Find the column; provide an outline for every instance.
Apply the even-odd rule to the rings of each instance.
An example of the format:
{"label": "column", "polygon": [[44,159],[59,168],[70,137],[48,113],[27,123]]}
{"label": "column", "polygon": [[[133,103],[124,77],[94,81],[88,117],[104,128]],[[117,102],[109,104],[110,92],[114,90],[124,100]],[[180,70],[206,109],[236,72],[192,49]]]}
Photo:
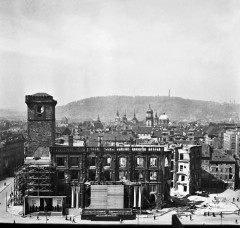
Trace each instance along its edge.
{"label": "column", "polygon": [[142,193],[141,195],[142,186],[139,187],[139,192],[138,203],[138,207],[141,207],[141,203]]}
{"label": "column", "polygon": [[84,189],[84,184],[81,184],[80,187],[80,207],[83,208],[85,207],[85,202],[84,191],[85,187]]}
{"label": "column", "polygon": [[134,186],[134,203],[133,207],[136,207],[136,199],[137,195],[136,197],[137,193],[137,186]]}
{"label": "column", "polygon": [[128,203],[128,207],[131,208],[132,208],[132,191],[131,193],[132,189],[130,185],[128,187],[128,199],[129,199]]}
{"label": "column", "polygon": [[79,207],[79,197],[80,187],[78,186],[76,186],[76,209],[80,208]]}
{"label": "column", "polygon": [[75,186],[72,186],[72,191],[71,204],[71,208],[75,207],[74,206],[74,200],[75,196],[74,198],[75,194]]}

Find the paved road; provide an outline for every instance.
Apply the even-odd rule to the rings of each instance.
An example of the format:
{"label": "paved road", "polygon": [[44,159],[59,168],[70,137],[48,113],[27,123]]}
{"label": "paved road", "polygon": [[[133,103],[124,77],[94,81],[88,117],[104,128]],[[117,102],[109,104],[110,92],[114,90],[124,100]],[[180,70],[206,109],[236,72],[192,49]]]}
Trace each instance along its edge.
{"label": "paved road", "polygon": [[[47,223],[56,224],[72,224],[72,221],[68,220],[65,220],[65,216],[61,216],[51,217],[40,216],[38,221],[36,216],[27,216],[23,218],[19,214],[22,210],[22,206],[11,206],[8,208],[6,213],[6,191],[8,199],[11,192],[11,187],[13,191],[13,186],[14,182],[13,178],[7,178],[9,179],[0,182],[0,189],[4,186],[4,182],[9,184],[0,194],[0,199],[1,203],[0,208],[0,223],[16,223],[20,223],[43,224]],[[224,215],[223,220],[218,214],[216,217],[210,216],[204,216],[202,212],[196,210],[194,215],[192,215],[192,220],[190,220],[190,216],[186,217],[187,216],[181,216],[180,221],[184,224],[203,224],[207,225],[212,224],[221,224],[226,225],[230,224],[238,226],[240,225],[240,216],[236,215],[237,214]],[[176,208],[169,211],[165,209],[166,213],[162,213],[162,215],[158,215],[154,221],[153,215],[142,215],[135,220],[124,220],[122,224],[133,224],[137,225],[138,224],[171,225],[172,219],[172,215],[176,213]],[[80,215],[75,218],[75,224],[104,224],[108,225],[115,224],[120,224],[120,221],[98,221],[100,222],[85,220],[81,220]],[[238,224],[235,223],[237,218]],[[181,211],[180,207],[177,211]]]}
{"label": "paved road", "polygon": [[[0,181],[0,209],[1,213],[4,209],[6,212],[6,196],[7,198],[8,199],[9,199],[11,192],[12,190],[13,192],[14,186],[14,178],[12,177],[10,178],[8,178],[4,180]],[[6,186],[5,184],[6,182]],[[1,214],[0,216],[1,218]]]}

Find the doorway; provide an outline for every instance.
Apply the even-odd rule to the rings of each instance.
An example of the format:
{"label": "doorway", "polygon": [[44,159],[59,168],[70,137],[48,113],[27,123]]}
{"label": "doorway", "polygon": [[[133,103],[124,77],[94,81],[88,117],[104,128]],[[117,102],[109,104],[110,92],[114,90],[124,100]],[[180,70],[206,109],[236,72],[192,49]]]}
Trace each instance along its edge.
{"label": "doorway", "polygon": [[40,211],[52,211],[53,208],[52,203],[52,198],[40,198]]}

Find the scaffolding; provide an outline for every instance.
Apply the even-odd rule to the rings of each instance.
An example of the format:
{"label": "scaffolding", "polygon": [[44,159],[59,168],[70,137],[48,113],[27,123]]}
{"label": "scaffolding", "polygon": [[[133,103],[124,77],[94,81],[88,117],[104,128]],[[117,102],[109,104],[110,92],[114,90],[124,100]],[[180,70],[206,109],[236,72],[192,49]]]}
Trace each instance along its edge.
{"label": "scaffolding", "polygon": [[14,181],[14,205],[19,205],[23,204],[23,196],[48,196],[53,195],[54,190],[53,189],[53,184],[52,178],[53,180],[54,169],[52,165],[51,161],[37,161],[33,159],[24,162],[26,163],[15,172]]}

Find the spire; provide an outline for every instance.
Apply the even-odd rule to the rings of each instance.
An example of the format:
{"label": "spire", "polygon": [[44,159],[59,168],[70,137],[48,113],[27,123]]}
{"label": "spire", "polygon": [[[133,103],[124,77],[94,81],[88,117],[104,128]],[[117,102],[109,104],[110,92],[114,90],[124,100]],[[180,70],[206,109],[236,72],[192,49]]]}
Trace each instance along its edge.
{"label": "spire", "polygon": [[98,113],[98,116],[97,121],[100,122],[100,118]]}

